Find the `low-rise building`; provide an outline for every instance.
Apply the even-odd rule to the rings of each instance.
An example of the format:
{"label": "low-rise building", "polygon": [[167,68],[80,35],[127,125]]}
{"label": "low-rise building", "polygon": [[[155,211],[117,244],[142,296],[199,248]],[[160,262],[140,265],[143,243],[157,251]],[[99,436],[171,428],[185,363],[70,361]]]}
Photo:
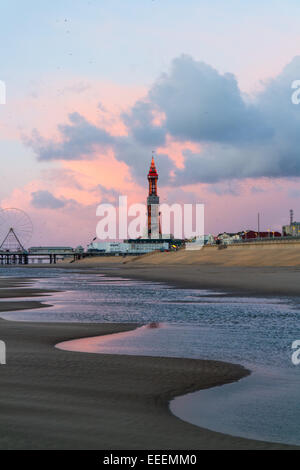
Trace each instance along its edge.
{"label": "low-rise building", "polygon": [[211,234],[207,234],[205,235],[193,238],[192,240],[187,240],[190,244],[192,243],[206,245],[212,245],[216,243],[215,241],[215,237]]}
{"label": "low-rise building", "polygon": [[272,230],[266,231],[261,231],[259,232],[251,230],[243,231],[241,236],[243,240],[254,239],[266,239],[277,238],[282,236],[280,232],[276,231],[270,231]]}
{"label": "low-rise building", "polygon": [[289,225],[286,225],[282,227],[283,236],[290,236],[294,237],[296,236],[300,236],[300,222],[293,222]]}
{"label": "low-rise building", "polygon": [[231,233],[223,232],[225,233],[221,233],[217,236],[217,240],[222,243],[225,244],[230,244],[239,242],[242,240],[241,235],[240,233]]}
{"label": "low-rise building", "polygon": [[141,239],[139,240],[129,240],[122,242],[95,242],[91,243],[88,247],[88,252],[92,252],[101,254],[112,255],[130,255],[143,254],[151,252],[158,250],[162,251],[169,250],[169,243],[166,241],[160,239],[156,240],[147,240],[143,243]]}

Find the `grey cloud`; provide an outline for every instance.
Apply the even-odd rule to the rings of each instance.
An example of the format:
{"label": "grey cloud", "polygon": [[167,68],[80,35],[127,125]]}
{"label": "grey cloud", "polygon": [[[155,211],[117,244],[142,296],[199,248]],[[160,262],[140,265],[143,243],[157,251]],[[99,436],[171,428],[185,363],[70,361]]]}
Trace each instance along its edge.
{"label": "grey cloud", "polygon": [[180,201],[181,204],[189,203],[193,202],[194,203],[199,203],[203,202],[203,200],[199,200],[199,196],[195,193],[190,191],[186,191],[179,187],[177,187],[173,189],[169,189],[166,194],[166,197],[160,199],[162,204],[163,203],[167,202],[169,204],[177,203]]}
{"label": "grey cloud", "polygon": [[137,101],[128,113],[123,113],[122,118],[128,129],[130,134],[141,144],[153,148],[164,145],[166,136],[166,131],[163,126],[158,126],[153,124],[153,105],[144,101]]}
{"label": "grey cloud", "polygon": [[33,148],[37,155],[38,159],[42,161],[49,160],[79,160],[92,157],[97,145],[101,145],[105,146],[113,143],[114,139],[108,132],[90,123],[82,116],[78,113],[73,113],[69,115],[70,123],[57,125],[62,138],[61,142],[55,142],[42,138],[37,131],[34,131],[31,139],[27,139],[26,143]]}
{"label": "grey cloud", "polygon": [[250,141],[265,138],[270,135],[271,131],[263,121],[258,109],[251,104],[247,104],[243,99],[234,75],[228,73],[223,75],[213,68],[205,63],[196,61],[191,57],[184,55],[172,61],[170,73],[164,75],[157,81],[149,92],[149,98],[150,102],[164,112],[166,117],[165,126],[168,132],[175,137],[187,140],[219,142],[234,142],[243,140]]}
{"label": "grey cloud", "polygon": [[[34,149],[40,161],[60,159],[63,160],[79,160],[87,158],[92,158],[97,147],[106,147],[110,146],[114,149],[116,158],[120,161],[125,162],[131,169],[133,176],[141,181],[145,182],[145,168],[150,167],[151,155],[151,151],[138,139],[133,136],[112,136],[105,131],[90,123],[83,117],[77,113],[74,113],[69,116],[70,124],[62,125],[58,126],[62,139],[59,143],[43,139],[36,131],[30,139],[25,142]],[[160,178],[162,182],[166,183],[169,177],[170,170],[174,168],[173,161],[166,155],[160,154],[157,158],[158,162]],[[133,118],[128,116],[128,120]],[[142,110],[141,114],[145,113]]]}
{"label": "grey cloud", "polygon": [[183,169],[176,169],[176,180],[177,184],[190,184],[199,182],[206,183],[215,183],[223,180],[266,177],[280,178],[281,177],[293,177],[297,171],[300,177],[300,165],[299,156],[296,149],[289,148],[289,155],[277,145],[270,143],[263,145],[243,145],[235,146],[227,144],[210,144],[204,145],[201,153],[196,154],[189,151],[185,151],[185,165]]}
{"label": "grey cloud", "polygon": [[214,183],[222,180],[265,177],[274,178],[291,178],[300,176],[300,106],[292,104],[291,98],[292,92],[291,83],[300,76],[300,57],[296,57],[283,71],[279,76],[265,84],[264,90],[256,96],[252,106],[256,108],[259,118],[256,122],[257,129],[252,125],[250,130],[251,140],[243,139],[243,131],[238,139],[234,138],[226,142],[221,139],[209,142],[199,139],[203,150],[197,154],[190,152],[185,152],[185,167],[181,170],[176,170],[176,180],[178,184],[187,184],[201,182]]}
{"label": "grey cloud", "polygon": [[[118,138],[115,143],[115,152],[116,158],[120,161],[122,161],[131,167],[132,174],[139,183],[145,184],[146,175],[150,166],[152,156],[150,150],[145,148],[144,146],[138,143],[133,139],[126,137],[122,138]],[[159,153],[155,158],[156,164],[159,171],[159,176],[160,184],[164,185],[169,181],[170,175],[170,171],[175,168],[173,161],[169,157],[168,155]]]}
{"label": "grey cloud", "polygon": [[[300,177],[300,106],[294,105],[291,100],[292,92],[291,85],[294,80],[300,79],[300,57],[295,57],[279,76],[265,83],[264,89],[253,98],[246,98],[242,95],[235,77],[231,74],[221,74],[209,65],[194,60],[188,56],[181,56],[173,61],[170,71],[154,83],[145,99],[137,101],[133,107],[121,116],[128,130],[128,136],[116,137],[89,122],[77,113],[70,114],[70,123],[58,126],[61,136],[60,142],[45,140],[36,132],[28,143],[35,150],[39,160],[52,160],[56,159],[75,160],[94,157],[95,148],[112,147],[117,159],[129,165],[134,178],[141,182],[145,182],[145,171],[150,163],[152,147],[163,145],[167,134],[177,140],[191,140],[200,144],[201,151],[197,153],[184,151],[184,168],[177,170],[168,155],[157,155],[157,162],[161,184],[170,183],[170,173],[174,170],[176,186],[201,182],[210,183],[248,178],[271,177]],[[153,116],[157,111],[166,117],[161,126],[153,125]]]}
{"label": "grey cloud", "polygon": [[235,196],[241,194],[242,189],[239,181],[233,180],[229,180],[231,181],[223,181],[209,186],[208,188],[209,192],[213,193],[219,196],[222,195],[230,195]]}
{"label": "grey cloud", "polygon": [[40,209],[57,209],[61,208],[65,206],[65,201],[57,198],[47,190],[40,190],[35,192],[31,193],[32,199],[31,198],[31,203],[35,208]]}

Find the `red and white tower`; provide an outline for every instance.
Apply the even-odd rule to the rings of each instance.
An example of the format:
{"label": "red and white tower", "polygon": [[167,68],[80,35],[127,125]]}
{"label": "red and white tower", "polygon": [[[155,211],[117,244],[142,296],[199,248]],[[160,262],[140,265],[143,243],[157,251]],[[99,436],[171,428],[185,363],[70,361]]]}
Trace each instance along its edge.
{"label": "red and white tower", "polygon": [[147,211],[148,223],[147,228],[148,234],[148,238],[156,239],[161,237],[160,219],[159,208],[159,198],[157,192],[157,187],[158,175],[153,156],[152,158],[150,169],[148,175],[149,188],[149,192],[147,200]]}

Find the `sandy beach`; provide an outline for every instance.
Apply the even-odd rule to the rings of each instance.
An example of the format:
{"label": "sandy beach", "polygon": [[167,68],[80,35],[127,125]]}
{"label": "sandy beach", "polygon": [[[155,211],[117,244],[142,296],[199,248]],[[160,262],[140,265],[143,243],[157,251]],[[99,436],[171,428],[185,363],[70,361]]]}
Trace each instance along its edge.
{"label": "sandy beach", "polygon": [[[176,265],[169,266],[159,265],[154,267],[150,265],[132,264],[123,265],[119,267],[117,271],[117,275],[138,279],[161,282],[165,282],[181,288],[213,289],[236,295],[277,296],[300,296],[300,291],[299,282],[300,268],[294,267],[242,267],[202,265],[184,265],[180,266]],[[104,269],[109,275],[113,275],[116,271],[108,267],[102,267],[102,273]]]}
{"label": "sandy beach", "polygon": [[[278,444],[267,443],[232,437],[203,429],[184,422],[172,415],[168,407],[169,401],[176,396],[189,392],[239,380],[250,373],[241,366],[219,362],[187,359],[91,354],[63,351],[55,348],[56,343],[77,338],[127,331],[139,326],[133,324],[33,323],[0,320],[1,339],[7,344],[7,364],[0,367],[0,400],[1,406],[0,449],[275,449],[289,447]],[[1,311],[16,310],[16,301],[6,301],[0,304]],[[29,308],[40,307],[40,302],[22,300],[18,308]],[[26,284],[31,281],[10,279],[7,284],[11,288]],[[30,287],[26,287],[26,296],[30,296]],[[5,288],[5,283],[2,279],[1,288]],[[46,303],[52,303],[49,296]]]}
{"label": "sandy beach", "polygon": [[[215,246],[205,247],[198,251],[179,250],[178,252],[152,253],[137,257],[129,256],[124,258],[120,256],[98,257],[88,257],[72,263],[67,261],[47,266],[53,268],[60,268],[96,273],[106,273],[111,276],[118,276],[151,281],[165,282],[177,287],[220,290],[236,295],[277,296],[300,296],[299,282],[300,270],[300,243],[298,242],[282,244],[271,243],[236,245],[230,246],[226,249],[220,250]],[[44,265],[26,265],[30,271],[34,273],[34,269]]]}
{"label": "sandy beach", "polygon": [[[112,259],[102,258],[87,259],[73,263],[61,263],[50,267],[55,268],[71,269],[80,272],[100,273],[112,276],[118,276],[149,281],[164,282],[179,288],[209,289],[226,292],[230,295],[281,296],[300,296],[299,282],[300,276],[300,264],[295,266],[228,266],[209,264],[145,264],[142,259],[138,261],[121,261],[120,257],[113,257]],[[33,271],[40,266],[28,266],[28,270]]]}

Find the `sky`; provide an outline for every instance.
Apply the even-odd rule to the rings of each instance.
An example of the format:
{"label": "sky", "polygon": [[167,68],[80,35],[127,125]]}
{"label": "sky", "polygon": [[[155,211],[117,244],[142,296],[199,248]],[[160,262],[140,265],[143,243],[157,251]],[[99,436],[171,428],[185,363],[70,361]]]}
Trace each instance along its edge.
{"label": "sky", "polygon": [[297,0],[209,1],[193,0],[103,0],[12,0],[0,5],[0,80],[6,83],[6,105],[0,105],[0,149],[1,169],[0,208],[19,208],[29,215],[33,224],[32,245],[86,245],[94,238],[97,223],[96,208],[101,203],[116,203],[119,195],[127,195],[130,204],[144,202],[147,195],[147,174],[154,149],[159,177],[159,194],[163,203],[205,203],[205,232],[216,234],[220,232],[256,229],[257,213],[260,212],[261,230],[278,230],[289,221],[289,209],[294,209],[295,218],[300,220],[300,131],[300,106],[292,103],[292,82],[300,79],[300,36],[299,23],[300,5]]}

